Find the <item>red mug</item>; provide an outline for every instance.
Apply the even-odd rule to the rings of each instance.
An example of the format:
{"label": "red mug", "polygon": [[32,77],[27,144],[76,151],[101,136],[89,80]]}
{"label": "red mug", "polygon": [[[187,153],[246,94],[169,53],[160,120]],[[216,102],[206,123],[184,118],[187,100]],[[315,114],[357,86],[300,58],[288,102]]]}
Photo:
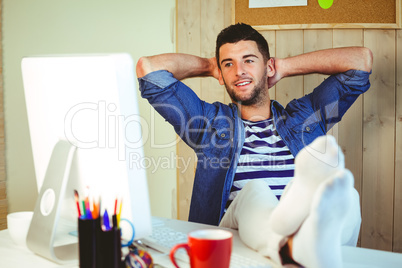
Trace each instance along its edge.
{"label": "red mug", "polygon": [[219,229],[206,229],[190,232],[188,235],[188,243],[179,244],[173,247],[170,252],[170,258],[175,267],[179,268],[174,257],[175,252],[180,248],[186,249],[188,256],[189,254],[191,268],[209,268],[214,267],[225,268],[229,268],[232,248],[232,233],[228,231]]}

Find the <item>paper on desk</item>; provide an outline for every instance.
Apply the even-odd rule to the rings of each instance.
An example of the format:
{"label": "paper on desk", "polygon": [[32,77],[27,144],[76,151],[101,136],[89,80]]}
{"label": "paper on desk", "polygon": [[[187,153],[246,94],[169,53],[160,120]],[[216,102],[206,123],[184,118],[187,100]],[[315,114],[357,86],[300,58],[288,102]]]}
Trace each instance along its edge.
{"label": "paper on desk", "polygon": [[294,6],[307,6],[307,0],[249,0],[249,8],[256,8],[275,7]]}

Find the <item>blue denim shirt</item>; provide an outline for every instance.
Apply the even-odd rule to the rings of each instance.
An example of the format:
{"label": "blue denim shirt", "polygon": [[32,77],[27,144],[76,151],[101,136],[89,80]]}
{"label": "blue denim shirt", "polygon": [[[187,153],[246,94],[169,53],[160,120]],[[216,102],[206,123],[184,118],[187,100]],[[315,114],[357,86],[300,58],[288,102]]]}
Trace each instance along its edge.
{"label": "blue denim shirt", "polygon": [[[195,152],[198,157],[189,215],[189,221],[215,225],[218,225],[223,213],[225,205],[229,196],[238,161],[244,140],[244,126],[240,117],[240,111],[235,104],[226,105],[220,102],[210,103],[201,100],[188,86],[174,78],[172,74],[164,70],[151,73],[139,79],[141,95],[173,126],[176,132]],[[369,77],[370,73],[356,70],[351,70],[337,75],[330,76],[311,93],[301,98],[290,101],[285,108],[276,101],[271,100],[271,109],[276,129],[294,156],[304,147],[309,144],[317,137],[325,134],[335,123],[339,122],[346,111],[362,93],[370,88]]]}

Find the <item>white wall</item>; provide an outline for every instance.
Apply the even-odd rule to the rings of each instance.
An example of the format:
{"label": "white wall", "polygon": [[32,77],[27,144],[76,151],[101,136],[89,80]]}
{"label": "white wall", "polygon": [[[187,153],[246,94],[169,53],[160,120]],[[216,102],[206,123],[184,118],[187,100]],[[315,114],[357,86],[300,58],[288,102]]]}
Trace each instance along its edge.
{"label": "white wall", "polygon": [[[37,195],[37,191],[22,83],[20,64],[23,56],[45,54],[93,53],[126,52],[130,53],[136,63],[140,56],[175,51],[174,31],[175,27],[174,13],[176,0],[9,0],[3,0],[3,59],[6,156],[7,188],[9,212],[28,210],[33,210]],[[152,211],[155,216],[176,217],[176,164],[173,159],[176,154],[176,147],[174,143],[165,149],[155,148],[155,144],[165,144],[176,140],[173,130],[159,115],[155,115],[156,123],[152,123],[153,111],[147,102],[140,98],[140,113],[149,122],[150,132],[144,149],[147,160],[143,162],[147,169]],[[156,171],[158,160],[160,165],[164,160],[164,165]]]}

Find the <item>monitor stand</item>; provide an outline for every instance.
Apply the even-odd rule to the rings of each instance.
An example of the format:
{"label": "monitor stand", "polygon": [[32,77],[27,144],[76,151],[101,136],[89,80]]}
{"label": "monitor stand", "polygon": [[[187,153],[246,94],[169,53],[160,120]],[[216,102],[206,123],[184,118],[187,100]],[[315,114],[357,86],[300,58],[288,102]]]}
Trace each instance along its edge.
{"label": "monitor stand", "polygon": [[76,149],[76,147],[67,141],[59,141],[55,146],[52,153],[46,173],[35,207],[34,213],[28,233],[27,238],[27,245],[30,250],[37,254],[50,260],[61,264],[78,262],[78,242],[59,246],[55,245],[55,235],[57,226],[59,223],[61,207],[64,197],[72,163]]}

